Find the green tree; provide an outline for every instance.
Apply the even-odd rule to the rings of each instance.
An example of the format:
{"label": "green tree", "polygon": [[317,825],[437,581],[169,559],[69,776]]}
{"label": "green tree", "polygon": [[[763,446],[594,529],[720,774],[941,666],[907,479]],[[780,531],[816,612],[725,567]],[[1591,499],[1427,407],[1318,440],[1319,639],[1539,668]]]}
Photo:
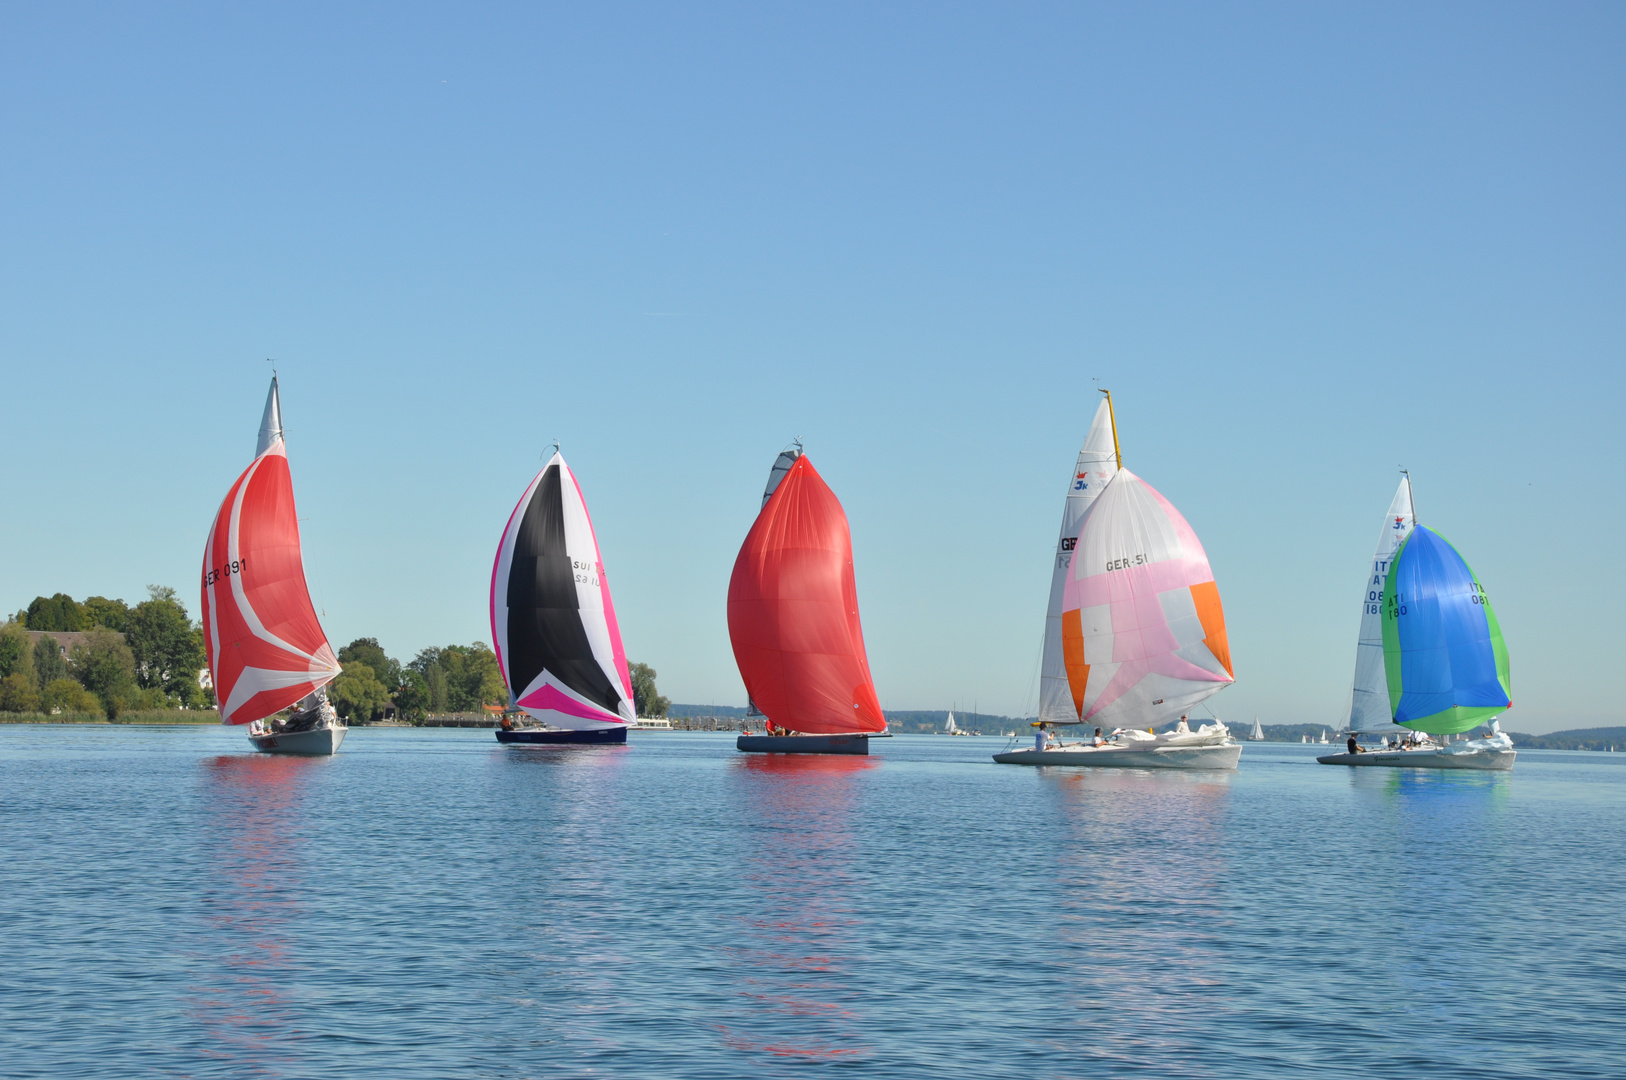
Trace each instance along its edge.
{"label": "green tree", "polygon": [[125,632],[129,608],[123,600],[94,596],[88,598],[82,605],[87,628],[97,626],[120,632]]}
{"label": "green tree", "polygon": [[108,719],[116,720],[135,684],[135,661],[131,648],[115,633],[101,628],[88,632],[84,645],[76,646],[71,657],[70,669],[81,684],[98,698]]}
{"label": "green tree", "polygon": [[379,717],[390,700],[388,690],[367,664],[356,661],[346,665],[341,673],[332,683],[329,695],[340,715],[353,723],[367,723]]}
{"label": "green tree", "polygon": [[372,671],[374,675],[388,690],[393,691],[401,685],[402,666],[399,662],[388,657],[376,638],[361,638],[353,641],[338,652],[340,663],[347,666],[353,662],[366,664]]}
{"label": "green tree", "polygon": [[20,622],[13,620],[0,625],[0,679],[9,676],[25,668],[32,669],[32,646],[30,637]]}
{"label": "green tree", "polygon": [[70,714],[97,713],[103,711],[100,702],[75,679],[63,677],[46,684],[39,694],[41,711],[49,714],[64,713]]}
{"label": "green tree", "polygon": [[407,667],[422,676],[427,712],[464,712],[478,710],[484,703],[503,704],[507,703],[507,693],[495,655],[484,643],[476,642],[469,646],[455,645],[422,649]]}
{"label": "green tree", "polygon": [[403,718],[419,718],[430,709],[430,698],[427,679],[423,673],[409,667],[402,670],[400,685],[395,692],[394,698],[399,714]]}
{"label": "green tree", "polygon": [[632,663],[630,669],[636,712],[639,717],[660,717],[665,715],[670,705],[670,700],[658,693],[656,686],[657,673],[651,666],[641,663]]}
{"label": "green tree", "polygon": [[407,666],[408,672],[415,673],[422,680],[423,707],[426,712],[441,712],[447,710],[447,681],[444,667],[442,663],[443,650],[436,647],[429,647],[421,650]]}
{"label": "green tree", "polygon": [[9,712],[34,712],[39,710],[39,696],[35,691],[32,675],[24,669],[0,679],[0,711]]}
{"label": "green tree", "polygon": [[126,636],[135,664],[134,672],[137,683],[143,689],[159,689],[184,704],[193,705],[200,697],[197,676],[206,663],[201,633],[191,622],[187,612],[170,587],[149,586],[150,599],[139,604],[128,613]]}
{"label": "green tree", "polygon": [[29,629],[39,631],[71,632],[84,630],[87,626],[84,608],[65,593],[58,593],[51,597],[37,597],[27,608],[27,625]]}
{"label": "green tree", "polygon": [[32,662],[37,685],[44,687],[51,682],[68,676],[67,666],[61,644],[55,637],[45,635],[35,642],[32,655]]}

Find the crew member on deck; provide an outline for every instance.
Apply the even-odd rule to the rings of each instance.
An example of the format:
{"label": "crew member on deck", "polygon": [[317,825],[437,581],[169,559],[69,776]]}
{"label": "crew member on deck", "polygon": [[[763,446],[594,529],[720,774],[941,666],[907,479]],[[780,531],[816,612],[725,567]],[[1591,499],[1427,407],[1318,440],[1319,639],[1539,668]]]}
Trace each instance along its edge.
{"label": "crew member on deck", "polygon": [[1352,732],[1347,741],[1348,753],[1353,754],[1358,754],[1363,752],[1357,741],[1356,735]]}
{"label": "crew member on deck", "polygon": [[1046,750],[1049,738],[1048,732],[1045,724],[1041,723],[1037,725],[1035,737],[1035,751],[1042,751]]}

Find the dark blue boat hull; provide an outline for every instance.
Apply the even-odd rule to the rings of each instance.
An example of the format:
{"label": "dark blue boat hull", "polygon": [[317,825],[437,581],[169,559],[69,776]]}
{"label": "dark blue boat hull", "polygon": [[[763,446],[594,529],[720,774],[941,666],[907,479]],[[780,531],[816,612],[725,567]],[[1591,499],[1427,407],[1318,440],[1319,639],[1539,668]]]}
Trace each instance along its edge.
{"label": "dark blue boat hull", "polygon": [[495,733],[497,740],[502,743],[531,745],[535,744],[556,745],[560,744],[583,745],[625,744],[627,740],[627,727],[590,730],[528,729],[506,730],[498,729]]}
{"label": "dark blue boat hull", "polygon": [[737,749],[741,752],[868,755],[869,749],[869,736],[865,734],[809,735],[774,736],[766,735],[742,735],[737,738]]}

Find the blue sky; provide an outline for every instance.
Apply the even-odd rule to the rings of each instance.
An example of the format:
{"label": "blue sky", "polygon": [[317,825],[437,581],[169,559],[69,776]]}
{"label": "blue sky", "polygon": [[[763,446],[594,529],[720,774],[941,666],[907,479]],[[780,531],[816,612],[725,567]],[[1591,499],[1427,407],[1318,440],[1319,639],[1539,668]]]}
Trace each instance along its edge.
{"label": "blue sky", "polygon": [[0,10],[0,610],[58,591],[139,598],[149,581],[176,585],[194,606],[203,538],[221,495],[251,456],[269,370],[277,357],[311,590],[335,644],[368,634],[404,658],[425,645],[490,638],[483,596],[502,522],[555,437],[579,476],[594,516],[630,654],[658,668],[662,690],[681,702],[743,703],[723,614],[728,574],[776,451],[797,435],[848,510],[871,663],[884,707],[1032,710],[1049,564],[1070,466],[1095,405],[1095,377],[1115,392],[1126,463],[1179,506],[1206,543],[1227,611],[1238,683],[1212,702],[1229,719],[1336,722],[1350,680],[1364,569],[1402,464],[1414,474],[1420,517],[1458,544],[1492,594],[1512,653],[1517,731],[1619,723],[1620,705],[1595,691],[1626,651],[1620,617],[1626,236],[1626,8],[1476,5],[509,5],[8,6]]}

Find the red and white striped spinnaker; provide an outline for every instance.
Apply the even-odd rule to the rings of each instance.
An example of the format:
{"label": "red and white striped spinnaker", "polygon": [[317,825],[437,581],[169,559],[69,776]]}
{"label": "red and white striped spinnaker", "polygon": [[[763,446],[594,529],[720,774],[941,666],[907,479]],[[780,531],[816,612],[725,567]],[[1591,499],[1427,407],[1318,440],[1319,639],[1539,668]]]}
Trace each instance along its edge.
{"label": "red and white striped spinnaker", "polygon": [[277,381],[273,376],[255,458],[228,491],[210,531],[203,559],[201,608],[208,661],[223,724],[245,724],[277,713],[333,680],[341,669],[320,625],[306,586],[291,479],[283,439]]}

